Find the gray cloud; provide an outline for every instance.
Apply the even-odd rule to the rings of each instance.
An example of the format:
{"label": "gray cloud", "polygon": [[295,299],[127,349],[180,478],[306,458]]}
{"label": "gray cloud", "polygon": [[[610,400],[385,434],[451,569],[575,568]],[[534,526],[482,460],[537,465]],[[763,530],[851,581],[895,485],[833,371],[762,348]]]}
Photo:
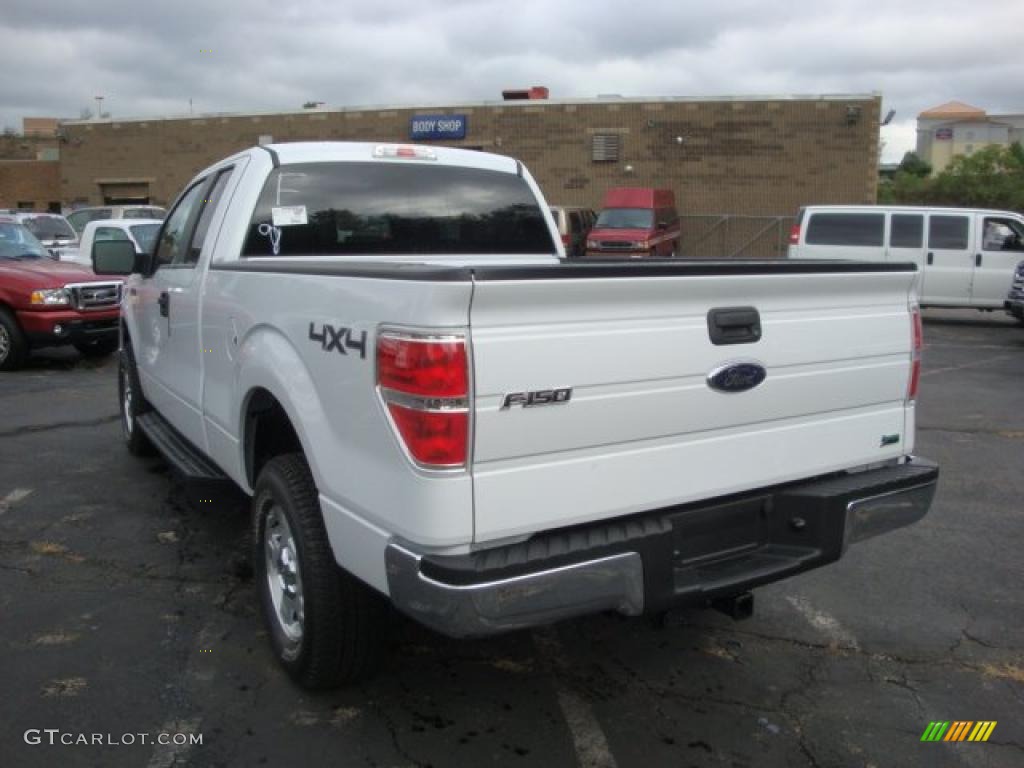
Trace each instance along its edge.
{"label": "gray cloud", "polygon": [[955,97],[993,111],[1024,111],[1024,66],[1019,43],[1024,15],[1019,0],[982,0],[968,6],[943,0],[904,0],[886,5],[850,0],[820,0],[814,4],[745,0],[723,3],[636,0],[632,2],[508,0],[446,0],[445,4],[390,0],[361,3],[316,0],[286,7],[269,0],[179,0],[167,3],[44,1],[9,4],[0,18],[0,70],[17,75],[0,80],[0,124],[18,128],[23,116],[51,115],[74,118],[100,94],[114,117],[187,113],[190,98],[196,112],[296,109],[311,98],[333,105],[436,103],[499,98],[502,87],[545,84],[556,98],[613,93],[642,96],[880,91],[899,119],[887,133],[887,155],[897,157],[913,142],[913,118],[923,109]]}

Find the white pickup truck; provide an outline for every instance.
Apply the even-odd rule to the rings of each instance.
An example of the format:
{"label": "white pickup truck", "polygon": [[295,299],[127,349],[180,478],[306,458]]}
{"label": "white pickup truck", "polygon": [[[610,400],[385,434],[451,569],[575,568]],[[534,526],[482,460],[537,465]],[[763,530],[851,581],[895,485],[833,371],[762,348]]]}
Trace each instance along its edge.
{"label": "white pickup truck", "polygon": [[307,687],[326,687],[367,673],[380,646],[384,599],[426,625],[455,637],[493,633],[608,609],[629,615],[714,603],[740,614],[750,607],[750,588],[837,560],[850,543],[912,523],[927,513],[939,470],[912,455],[921,337],[913,264],[796,261],[567,262],[541,191],[521,163],[508,157],[437,147],[340,143],[294,143],[251,148],[205,169],[185,188],[162,225],[153,254],[140,254],[126,241],[95,242],[91,254],[96,274],[129,275],[124,291],[119,386],[125,439],[133,454],[155,447],[190,479],[233,482],[252,496],[255,572],[275,653],[294,678]]}

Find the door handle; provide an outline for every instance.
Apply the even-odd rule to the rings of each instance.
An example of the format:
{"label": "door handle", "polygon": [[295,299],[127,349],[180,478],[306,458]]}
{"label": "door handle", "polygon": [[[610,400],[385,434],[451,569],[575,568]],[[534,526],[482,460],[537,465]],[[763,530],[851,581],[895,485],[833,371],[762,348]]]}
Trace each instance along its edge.
{"label": "door handle", "polygon": [[169,317],[169,309],[170,297],[168,292],[164,291],[159,295],[158,304],[160,311],[160,315],[164,317]]}
{"label": "door handle", "polygon": [[928,265],[932,265],[934,260],[934,255],[931,251],[927,255],[927,263]]}
{"label": "door handle", "polygon": [[975,265],[979,268],[982,264],[982,255],[981,253],[977,253],[975,259]]}

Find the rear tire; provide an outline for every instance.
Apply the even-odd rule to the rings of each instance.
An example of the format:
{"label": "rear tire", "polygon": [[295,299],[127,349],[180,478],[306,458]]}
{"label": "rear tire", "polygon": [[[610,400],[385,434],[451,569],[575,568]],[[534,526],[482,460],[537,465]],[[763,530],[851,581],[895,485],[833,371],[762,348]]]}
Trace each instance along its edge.
{"label": "rear tire", "polygon": [[382,646],[386,615],[383,599],[367,586],[337,566],[324,525],[318,494],[307,463],[301,454],[291,453],[271,458],[259,473],[252,502],[253,520],[253,567],[263,613],[275,656],[291,677],[306,689],[326,689],[363,679],[375,671]]}
{"label": "rear tire", "polygon": [[152,409],[142,392],[136,366],[127,336],[125,340],[126,345],[119,356],[118,387],[122,431],[127,448],[132,455],[141,457],[155,455],[155,448],[138,426],[136,418]]}
{"label": "rear tire", "polygon": [[0,307],[0,371],[12,371],[20,368],[28,354],[29,346],[28,341],[17,322],[13,314],[5,308]]}
{"label": "rear tire", "polygon": [[119,340],[115,337],[111,339],[99,339],[90,341],[76,342],[73,345],[78,352],[85,357],[90,358],[96,358],[105,357],[111,354],[118,349]]}

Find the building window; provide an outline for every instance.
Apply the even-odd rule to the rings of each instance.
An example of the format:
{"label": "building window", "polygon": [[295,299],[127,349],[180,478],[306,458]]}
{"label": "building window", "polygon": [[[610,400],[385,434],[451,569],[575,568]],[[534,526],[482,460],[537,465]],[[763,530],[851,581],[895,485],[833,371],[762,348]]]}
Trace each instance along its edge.
{"label": "building window", "polygon": [[592,138],[592,160],[595,162],[618,162],[620,153],[620,136],[616,134],[595,134]]}
{"label": "building window", "polygon": [[31,201],[17,201],[17,209],[22,210],[26,210],[30,211],[34,209],[34,203]]}

